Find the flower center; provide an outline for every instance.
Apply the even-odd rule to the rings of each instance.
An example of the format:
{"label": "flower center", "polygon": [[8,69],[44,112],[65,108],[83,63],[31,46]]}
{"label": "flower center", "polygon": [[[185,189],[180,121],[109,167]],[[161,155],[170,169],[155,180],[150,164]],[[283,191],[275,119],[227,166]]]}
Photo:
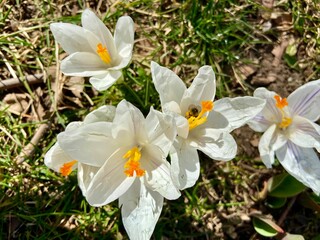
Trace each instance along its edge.
{"label": "flower center", "polygon": [[104,46],[100,43],[97,45],[97,49],[96,51],[99,56],[100,56],[101,60],[107,64],[110,64],[111,62],[111,58],[109,53],[106,47]]}
{"label": "flower center", "polygon": [[72,160],[74,161],[64,163],[60,169],[60,173],[64,176],[66,177],[67,176],[72,172],[72,168],[77,162],[76,160]]}
{"label": "flower center", "polygon": [[282,115],[282,119],[278,126],[283,129],[287,128],[292,122],[292,119],[287,117],[286,117],[285,113],[283,109],[284,108],[289,105],[288,104],[286,98],[282,98],[278,95],[275,95],[274,98],[276,101],[276,106],[280,111]]}
{"label": "flower center", "polygon": [[124,168],[127,169],[123,172],[129,177],[135,176],[134,175],[134,171],[136,174],[136,176],[140,177],[144,175],[146,171],[140,168],[140,163],[141,153],[138,147],[134,147],[128,151],[124,154],[123,158],[127,159],[128,157],[128,161],[125,163]]}
{"label": "flower center", "polygon": [[208,117],[202,116],[207,112],[208,112],[212,110],[214,105],[213,102],[214,101],[202,101],[201,104],[203,106],[199,107],[201,106],[190,105],[188,111],[189,112],[186,112],[185,116],[188,120],[189,126],[189,130],[191,130],[200,125],[206,122],[207,118]]}

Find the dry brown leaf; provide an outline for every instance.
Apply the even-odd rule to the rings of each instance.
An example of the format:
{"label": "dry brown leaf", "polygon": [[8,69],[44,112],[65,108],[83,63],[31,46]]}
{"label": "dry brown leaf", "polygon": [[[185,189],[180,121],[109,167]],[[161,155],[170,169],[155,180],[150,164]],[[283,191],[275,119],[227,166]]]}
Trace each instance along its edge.
{"label": "dry brown leaf", "polygon": [[66,88],[70,90],[76,97],[81,98],[82,98],[81,93],[83,93],[84,85],[85,80],[84,79],[83,77],[79,77],[75,76],[67,79],[65,83]]}
{"label": "dry brown leaf", "polygon": [[18,94],[14,93],[10,93],[5,96],[2,101],[5,103],[5,106],[1,108],[3,109],[9,106],[8,111],[14,114],[21,115],[19,114],[25,113],[27,112],[30,106],[30,100],[31,102],[30,96],[26,93],[20,93]]}

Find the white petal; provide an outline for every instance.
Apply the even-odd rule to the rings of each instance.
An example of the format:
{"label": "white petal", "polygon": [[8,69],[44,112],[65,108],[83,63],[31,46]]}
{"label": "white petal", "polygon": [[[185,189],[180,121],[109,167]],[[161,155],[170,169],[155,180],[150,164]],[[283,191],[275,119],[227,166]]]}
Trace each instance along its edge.
{"label": "white petal", "polygon": [[254,92],[254,97],[256,97],[261,98],[266,100],[266,102],[265,106],[260,114],[264,117],[264,119],[268,121],[273,123],[277,122],[281,122],[282,117],[281,113],[277,107],[276,106],[276,102],[274,98],[275,95],[277,95],[275,92],[267,90],[266,88],[260,87],[262,88],[257,88]]}
{"label": "white petal", "polygon": [[113,121],[115,114],[116,109],[114,106],[110,105],[104,105],[93,111],[88,114],[84,119],[83,123],[86,124],[92,123],[95,122],[109,122]]}
{"label": "white petal", "polygon": [[97,172],[100,168],[98,167],[94,167],[86,164],[78,163],[78,184],[82,192],[83,196],[86,196],[87,189],[89,186],[93,178]]}
{"label": "white petal", "polygon": [[119,54],[125,61],[123,64],[124,66],[128,65],[129,61],[131,60],[134,41],[134,23],[130,16],[124,16],[119,18],[117,22],[114,37],[115,35],[115,42],[117,50]]}
{"label": "white petal", "polygon": [[[58,143],[55,143],[45,155],[44,160],[45,165],[51,169],[59,173],[60,171],[60,169],[65,163],[73,161],[74,159],[68,155],[65,151],[62,150]],[[73,171],[76,167],[77,169],[77,164],[76,164],[72,167]]]}
{"label": "white petal", "polygon": [[181,100],[184,93],[186,89],[186,87],[182,80],[173,72],[167,68],[166,67],[162,67],[156,63],[155,62],[151,62],[151,68],[152,78],[156,89],[160,96],[160,100],[162,106],[167,103],[173,101],[180,105]]}
{"label": "white petal", "polygon": [[300,87],[293,92],[287,99],[289,107],[292,109],[293,113],[309,119],[312,121],[316,121],[319,117],[320,116],[320,112],[318,111],[320,103],[320,80],[316,80],[318,81],[313,81],[306,84]]}
{"label": "white petal", "polygon": [[217,160],[224,160],[224,161],[233,159],[235,157],[237,150],[237,145],[234,139],[228,132],[215,129],[208,129],[202,128],[191,132],[189,138],[191,142],[190,144],[195,147],[199,150],[203,152],[211,158]]}
{"label": "white petal", "polygon": [[142,169],[146,170],[145,178],[145,182],[148,188],[154,191],[158,192],[167,199],[171,200],[176,199],[181,195],[177,188],[175,187],[170,175],[170,164],[166,161],[165,157],[160,149],[156,146],[148,145],[143,148],[142,152],[141,163]]}
{"label": "white petal", "polygon": [[320,161],[317,155],[312,148],[302,148],[296,145],[289,141],[280,149],[276,151],[276,154],[278,159],[282,165],[288,172],[290,174],[305,185],[309,187],[318,195],[320,194]]}
{"label": "white petal", "polygon": [[181,105],[180,103],[181,109],[183,114],[187,112],[190,105],[192,104],[201,106],[201,102],[204,101],[213,101],[215,94],[216,88],[216,84],[215,75],[213,70],[211,66],[202,66],[199,70],[197,75],[193,81],[191,85],[183,95]]}
{"label": "white petal", "polygon": [[[102,45],[107,47],[109,53],[112,60],[117,62],[118,56],[115,45],[113,37],[108,29],[104,24],[91,10],[87,9],[82,13],[81,21],[82,19],[82,26],[96,35],[99,41]],[[94,49],[96,49],[98,42],[88,40],[93,44]]]}
{"label": "white petal", "polygon": [[246,96],[248,97],[227,98],[223,98],[215,102],[214,107],[215,111],[219,112],[226,117],[229,123],[229,132],[244,125],[245,124],[262,110],[265,105],[265,100],[258,98],[252,97]]}
{"label": "white petal", "polygon": [[265,119],[262,113],[259,113],[247,123],[250,128],[257,132],[265,132],[273,123]]}
{"label": "white petal", "polygon": [[107,73],[107,69],[105,65],[100,58],[96,54],[87,52],[77,52],[75,53],[74,53],[62,60],[61,65],[61,71],[65,74],[69,76],[80,76],[84,77],[89,76],[105,74]]}
{"label": "white petal", "polygon": [[269,127],[265,133],[262,136],[259,143],[259,150],[260,156],[266,167],[271,168],[273,163],[274,163],[274,157],[275,151],[283,146],[286,142],[286,141],[285,137],[281,134],[277,133],[277,128],[276,124],[273,124],[273,125]]}
{"label": "white petal", "polygon": [[71,54],[75,52],[92,52],[92,49],[86,38],[86,30],[79,26],[67,23],[52,23],[51,25],[50,23],[50,28],[53,34],[55,39],[68,54]]}
{"label": "white petal", "polygon": [[145,127],[147,130],[149,138],[149,143],[157,146],[161,149],[164,154],[164,156],[167,156],[169,152],[173,142],[177,134],[177,132],[176,127],[174,123],[174,119],[170,116],[162,113],[153,109],[153,107],[151,107],[150,111],[146,118],[146,125]]}
{"label": "white petal", "polygon": [[177,131],[178,135],[184,138],[187,138],[189,131],[189,125],[188,121],[185,117],[181,115],[181,111],[180,107],[177,102],[171,101],[162,105],[162,111],[167,114],[171,116],[175,119],[175,124],[177,128]]}
{"label": "white petal", "polygon": [[[119,127],[119,129],[127,128],[128,133],[126,134],[134,136],[133,137],[138,141],[138,144],[143,144],[148,141],[148,135],[145,128],[146,124],[146,120],[143,115],[141,111],[129,102],[125,100],[122,100],[118,105],[116,109],[116,115],[114,121]],[[116,135],[116,131],[114,130],[113,129],[115,138],[124,138],[121,133],[117,134],[117,137]]]}
{"label": "white petal", "polygon": [[[221,129],[225,129],[227,132],[228,130],[229,123],[227,118],[222,114],[221,113],[214,110],[213,110],[211,111],[210,111],[207,117],[207,121],[205,123],[194,129],[194,131],[196,131],[200,128],[208,128]],[[193,131],[192,129],[191,131]]]}
{"label": "white petal", "polygon": [[181,190],[194,186],[199,177],[200,173],[200,164],[197,150],[194,148],[188,145],[186,141],[178,137],[170,154],[171,164],[171,173],[172,179],[175,185]]}
{"label": "white petal", "polygon": [[57,135],[59,146],[70,156],[75,160],[79,161],[79,162],[98,167],[102,166],[106,160],[111,154],[116,146],[114,146],[117,142],[113,141],[111,134],[111,130],[112,124],[107,122],[98,122],[94,123],[88,124],[82,126],[77,129],[72,131],[63,132]]}
{"label": "white petal", "polygon": [[93,177],[87,190],[86,198],[89,204],[93,206],[102,206],[107,204],[117,199],[121,196],[130,188],[134,181],[136,177],[127,177],[124,171],[124,165],[126,161],[123,156],[128,149],[123,148],[115,151],[113,155],[110,156],[105,163]]}
{"label": "white petal", "polygon": [[152,191],[148,190],[140,180],[141,179],[136,179],[131,188],[119,198],[119,206],[121,206],[122,220],[125,228],[128,235],[131,240],[149,240],[154,230],[156,224],[160,216],[163,204],[163,197],[159,193]]}
{"label": "white petal", "polygon": [[109,71],[105,71],[103,74],[94,76],[89,79],[90,82],[96,90],[101,91],[107,90],[110,87],[122,76],[122,72],[120,71],[115,71],[107,70]]}
{"label": "white petal", "polygon": [[292,121],[291,125],[287,128],[289,139],[295,144],[301,147],[308,148],[319,148],[320,146],[320,129],[319,125],[316,124],[305,118],[299,116],[295,116],[292,120]]}

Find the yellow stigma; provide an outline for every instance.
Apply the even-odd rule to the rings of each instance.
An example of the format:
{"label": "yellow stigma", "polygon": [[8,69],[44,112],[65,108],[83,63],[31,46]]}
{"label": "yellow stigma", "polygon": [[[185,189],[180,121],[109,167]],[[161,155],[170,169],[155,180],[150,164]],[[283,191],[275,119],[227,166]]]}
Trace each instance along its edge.
{"label": "yellow stigma", "polygon": [[189,110],[185,115],[188,120],[189,126],[189,130],[191,130],[200,125],[206,122],[207,118],[208,117],[202,117],[205,113],[210,111],[212,110],[214,105],[212,101],[202,101],[201,104],[201,111],[199,112],[198,106],[190,105]]}
{"label": "yellow stigma", "polygon": [[60,169],[60,171],[61,175],[66,176],[68,176],[72,171],[72,169],[73,165],[77,163],[76,159],[75,161],[74,159],[73,161],[65,163],[64,163]]}
{"label": "yellow stigma", "polygon": [[106,47],[104,47],[100,42],[97,46],[97,50],[96,51],[97,53],[100,57],[102,61],[108,64],[112,63],[111,62],[111,58],[109,53]]}
{"label": "yellow stigma", "polygon": [[128,151],[124,154],[123,158],[127,159],[128,157],[128,161],[125,163],[124,168],[127,169],[123,172],[129,177],[135,176],[134,175],[134,171],[136,174],[136,176],[140,177],[144,175],[146,171],[140,168],[140,163],[139,161],[141,157],[141,153],[138,147],[134,147]]}
{"label": "yellow stigma", "polygon": [[283,129],[287,128],[292,122],[292,119],[285,116],[285,114],[283,108],[287,106],[288,106],[288,102],[287,102],[286,98],[282,98],[278,95],[275,95],[274,98],[276,101],[276,106],[280,111],[282,115],[282,119],[278,126]]}

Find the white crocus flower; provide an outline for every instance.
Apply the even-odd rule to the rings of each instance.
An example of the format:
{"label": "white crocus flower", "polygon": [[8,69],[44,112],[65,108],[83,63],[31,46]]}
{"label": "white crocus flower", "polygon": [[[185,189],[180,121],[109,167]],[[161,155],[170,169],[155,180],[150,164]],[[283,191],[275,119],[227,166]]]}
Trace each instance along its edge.
{"label": "white crocus flower", "polygon": [[230,160],[235,157],[237,146],[235,141],[229,132],[243,125],[263,108],[265,101],[257,98],[249,97],[241,97],[232,99],[226,98],[213,102],[215,95],[216,84],[215,81],[215,75],[211,66],[204,66],[200,68],[198,74],[193,81],[190,87],[186,88],[185,84],[175,73],[168,69],[160,66],[156,63],[152,61],[151,66],[152,77],[155,87],[159,94],[163,112],[174,116],[177,127],[178,135],[174,143],[173,148],[170,154],[172,169],[172,177],[179,189],[184,189],[193,186],[199,177],[200,171],[199,158],[197,152],[198,149],[215,160]]}
{"label": "white crocus flower", "polygon": [[86,9],[82,14],[82,27],[67,23],[54,23],[50,24],[50,28],[53,34],[55,39],[69,55],[61,63],[61,69],[64,74],[71,76],[91,77],[89,81],[99,91],[108,89],[112,85],[122,76],[121,69],[127,66],[131,60],[134,40],[134,24],[132,20],[129,16],[120,17],[117,23],[113,37],[108,29],[98,17],[90,10]]}
{"label": "white crocus flower", "polygon": [[117,199],[122,210],[122,217],[124,225],[130,239],[149,239],[162,210],[163,202],[163,197],[171,200],[179,197],[180,193],[171,179],[170,172],[170,164],[165,160],[176,135],[176,130],[173,118],[151,109],[146,119],[136,107],[124,100],[118,104],[113,122],[94,122],[82,125],[73,131],[66,131],[58,135],[58,142],[60,147],[71,159],[75,159],[79,162],[90,165],[90,176],[80,175],[87,179],[85,196],[90,205],[97,206],[103,206]]}
{"label": "white crocus flower", "polygon": [[254,96],[265,99],[267,103],[263,111],[250,121],[249,125],[253,130],[264,133],[261,138],[259,144],[259,150],[262,160],[267,167],[271,168],[274,161],[274,154],[285,169],[293,176],[318,194],[320,193],[320,161],[313,148],[320,149],[320,127],[313,122],[318,121],[320,113],[319,109],[320,101],[320,79],[306,84],[298,88],[287,98],[282,98],[274,92],[268,90],[264,88],[255,89]]}
{"label": "white crocus flower", "polygon": [[[74,169],[78,168],[78,184],[81,189],[84,196],[86,195],[86,189],[90,182],[91,178],[93,174],[97,169],[97,167],[90,164],[90,162],[79,162],[78,159],[73,158],[66,152],[61,148],[58,140],[51,148],[45,155],[44,161],[46,165],[53,170],[59,173],[63,176],[68,176]],[[115,115],[115,106],[103,106],[88,114],[85,118],[83,122],[71,122],[66,128],[65,132],[59,134],[61,134],[66,134],[71,133],[76,130],[82,126],[96,122],[111,122]],[[58,134],[58,139],[60,138]]]}

